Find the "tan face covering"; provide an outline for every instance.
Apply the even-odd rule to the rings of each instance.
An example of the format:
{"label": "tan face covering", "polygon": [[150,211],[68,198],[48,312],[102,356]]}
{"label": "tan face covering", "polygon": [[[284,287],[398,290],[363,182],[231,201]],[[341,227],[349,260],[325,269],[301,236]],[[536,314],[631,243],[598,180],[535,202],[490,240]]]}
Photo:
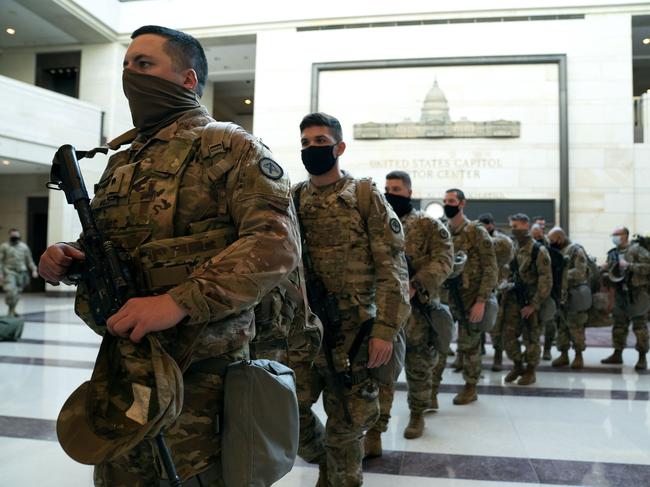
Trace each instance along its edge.
{"label": "tan face covering", "polygon": [[187,111],[201,107],[196,93],[184,87],[170,81],[154,76],[141,74],[124,68],[123,73],[123,90],[128,100],[134,126],[143,134],[149,136],[166,126],[172,123]]}

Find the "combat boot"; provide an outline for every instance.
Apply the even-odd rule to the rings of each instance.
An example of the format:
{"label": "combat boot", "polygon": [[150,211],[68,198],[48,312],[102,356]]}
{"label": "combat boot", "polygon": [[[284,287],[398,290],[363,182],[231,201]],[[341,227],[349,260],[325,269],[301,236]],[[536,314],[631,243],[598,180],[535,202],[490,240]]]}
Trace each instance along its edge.
{"label": "combat boot", "polygon": [[546,342],[545,341],[542,358],[544,360],[551,360],[552,356],[551,353],[551,344],[549,339],[548,343]]}
{"label": "combat boot", "polygon": [[509,383],[514,381],[523,374],[523,370],[521,362],[515,362],[512,370],[506,375],[504,379],[506,383]]}
{"label": "combat boot", "polygon": [[317,483],[315,487],[328,487],[328,485],[327,466],[325,462],[321,462],[323,463],[319,463],[319,474]]}
{"label": "combat boot", "polygon": [[422,412],[411,412],[409,422],[407,426],[404,431],[404,438],[409,439],[413,439],[421,437],[423,433],[424,427],[424,418]]}
{"label": "combat boot", "polygon": [[576,350],[574,359],[570,365],[571,369],[583,369],[584,365],[583,357],[581,351],[577,351]]}
{"label": "combat boot", "polygon": [[502,358],[503,354],[502,350],[495,350],[493,364],[491,370],[497,372],[502,370]]}
{"label": "combat boot", "polygon": [[601,364],[623,364],[622,352],[623,351],[619,349],[615,349],[612,355],[606,358],[601,360]]}
{"label": "combat boot", "polygon": [[563,367],[569,365],[569,362],[568,351],[564,350],[565,351],[561,351],[561,355],[551,362],[552,367]]}
{"label": "combat boot", "polygon": [[438,389],[437,387],[433,387],[431,397],[429,409],[436,410],[439,408],[437,396],[438,394]]}
{"label": "combat boot", "polygon": [[381,432],[375,429],[371,429],[367,431],[364,442],[364,458],[371,458],[378,457],[382,456],[382,451]]}
{"label": "combat boot", "polygon": [[638,361],[635,366],[635,370],[646,370],[647,368],[646,353],[644,352],[639,352],[639,357]]}
{"label": "combat boot", "polygon": [[464,405],[468,404],[477,400],[477,390],[475,384],[465,384],[464,389],[454,397],[453,402],[456,405]]}
{"label": "combat boot", "polygon": [[536,376],[534,367],[528,366],[525,371],[521,377],[517,382],[518,385],[525,386],[530,385],[536,382]]}

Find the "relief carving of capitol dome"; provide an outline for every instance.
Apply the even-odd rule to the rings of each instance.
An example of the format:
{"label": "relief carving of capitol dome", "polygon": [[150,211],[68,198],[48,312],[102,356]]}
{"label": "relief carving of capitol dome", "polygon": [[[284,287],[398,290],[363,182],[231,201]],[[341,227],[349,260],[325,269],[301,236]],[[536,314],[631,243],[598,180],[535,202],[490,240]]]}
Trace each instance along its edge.
{"label": "relief carving of capitol dome", "polygon": [[449,114],[449,103],[444,93],[436,80],[428,92],[423,102],[419,122],[414,122],[409,120],[398,123],[383,123],[371,122],[354,124],[354,139],[435,138],[511,138],[520,136],[520,122],[504,120],[482,121],[472,121],[462,118],[458,121],[452,121]]}

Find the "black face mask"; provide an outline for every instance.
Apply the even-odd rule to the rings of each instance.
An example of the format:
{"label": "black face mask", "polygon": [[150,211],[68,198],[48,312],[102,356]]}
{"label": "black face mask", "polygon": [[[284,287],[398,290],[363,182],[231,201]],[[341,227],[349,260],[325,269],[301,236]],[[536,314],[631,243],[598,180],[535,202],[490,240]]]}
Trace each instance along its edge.
{"label": "black face mask", "polygon": [[320,175],[324,174],[334,167],[336,160],[333,154],[334,145],[330,146],[310,146],[301,150],[301,159],[307,171],[312,175]]}
{"label": "black face mask", "polygon": [[20,237],[16,236],[11,236],[9,240],[12,245],[13,245],[17,244],[20,240]]}
{"label": "black face mask", "polygon": [[449,219],[453,218],[459,213],[460,209],[458,205],[444,205],[444,212],[445,216]]}
{"label": "black face mask", "polygon": [[549,246],[555,249],[560,250],[564,247],[563,246],[561,243],[557,242],[551,242]]}
{"label": "black face mask", "polygon": [[409,213],[413,210],[411,198],[393,194],[385,193],[385,197],[399,218]]}

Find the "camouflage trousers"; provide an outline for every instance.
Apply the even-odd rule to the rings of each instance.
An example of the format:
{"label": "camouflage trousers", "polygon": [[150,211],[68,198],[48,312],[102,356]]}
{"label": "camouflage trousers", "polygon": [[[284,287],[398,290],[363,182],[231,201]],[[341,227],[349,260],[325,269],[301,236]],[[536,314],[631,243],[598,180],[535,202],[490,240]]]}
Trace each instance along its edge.
{"label": "camouflage trousers", "polygon": [[4,277],[4,281],[2,286],[5,294],[5,302],[10,308],[14,308],[20,299],[20,294],[24,288],[29,282],[29,274],[26,272],[22,272],[6,271]]}
{"label": "camouflage trousers", "polygon": [[447,352],[437,351],[437,357],[434,363],[432,371],[432,388],[436,393],[442,381],[443,374],[447,363]]}
{"label": "camouflage trousers", "polygon": [[496,321],[493,329],[489,332],[492,344],[495,351],[503,351],[503,347],[504,307],[504,298],[502,294],[499,294],[498,298],[499,300],[499,307]]}
{"label": "camouflage trousers", "polygon": [[618,350],[623,350],[627,344],[627,338],[630,322],[632,322],[632,330],[636,337],[636,350],[642,353],[647,353],[650,347],[649,342],[648,321],[646,316],[631,317],[627,315],[621,306],[615,306],[613,312],[614,324],[612,330],[612,339],[614,348]]}
{"label": "camouflage trousers", "polygon": [[[224,367],[220,367],[218,372],[207,367],[191,367],[183,374],[184,388],[184,398],[183,409],[179,417],[165,432],[166,442],[179,475],[183,481],[194,479],[186,485],[201,485],[205,487],[225,487],[220,474],[221,464],[221,447],[218,423],[220,414],[223,410],[223,385]],[[97,465],[94,470],[94,484],[98,487],[159,487],[165,475],[163,467],[153,440],[145,440],[132,449],[129,453],[112,461]],[[222,363],[226,363],[248,358],[248,345],[246,347],[219,357]],[[209,481],[203,473],[209,470]],[[201,484],[195,477],[200,474]]]}
{"label": "camouflage trousers", "polygon": [[462,360],[463,368],[463,378],[466,384],[476,385],[480,379],[481,369],[481,333],[478,328],[471,325],[464,325],[459,323],[458,328],[458,336],[457,349],[458,359]]}
{"label": "camouflage trousers", "polygon": [[[559,316],[561,312],[558,312],[557,317],[552,320],[549,320],[542,323],[542,327],[544,331],[544,344],[549,347],[553,344],[557,336],[558,344],[558,350],[559,348],[559,343],[562,325],[561,320]],[[583,326],[583,336],[584,334],[584,324]]]}
{"label": "camouflage trousers", "polygon": [[[364,453],[363,440],[366,431],[374,425],[379,415],[379,388],[375,380],[369,377],[366,371],[368,348],[366,339],[352,367],[353,374],[360,379],[349,387],[344,387],[343,392],[352,419],[351,424],[346,421],[342,403],[337,397],[326,363],[323,350],[320,352],[314,366],[297,370],[297,389],[300,412],[300,441],[298,455],[309,463],[326,464],[329,487],[354,487],[362,485],[362,461]],[[311,407],[318,399],[322,391],[323,403],[327,419],[325,427],[314,413]]]}
{"label": "camouflage trousers", "polygon": [[[541,354],[540,338],[542,330],[542,326],[538,319],[538,314],[535,312],[526,320],[521,319],[520,309],[515,297],[514,293],[510,293],[505,297],[504,304],[504,330],[503,335],[504,349],[508,357],[514,362],[525,362],[530,366],[535,368],[539,365]],[[525,355],[521,353],[522,344],[525,348]]]}
{"label": "camouflage trousers", "polygon": [[559,324],[558,328],[557,345],[557,349],[561,352],[568,351],[572,344],[574,351],[584,351],[586,347],[585,334],[585,325],[588,319],[588,312],[581,312],[577,313],[568,311],[565,307],[561,307],[558,314],[558,320]]}

